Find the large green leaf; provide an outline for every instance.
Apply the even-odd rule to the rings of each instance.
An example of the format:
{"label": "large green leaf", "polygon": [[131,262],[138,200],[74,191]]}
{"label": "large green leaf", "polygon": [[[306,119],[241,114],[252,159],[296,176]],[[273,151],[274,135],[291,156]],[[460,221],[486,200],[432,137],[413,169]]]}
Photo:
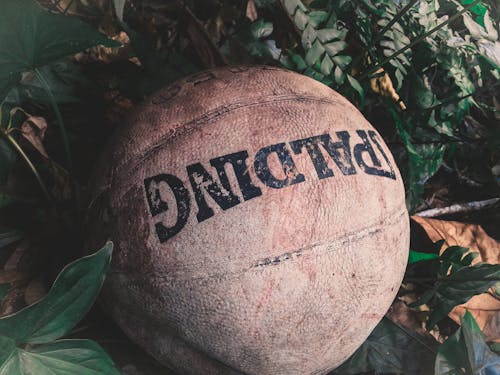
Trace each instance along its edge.
{"label": "large green leaf", "polygon": [[449,312],[456,306],[464,303],[469,300],[472,296],[486,292],[491,287],[495,284],[500,277],[500,265],[483,264],[479,264],[471,267],[463,267],[450,275],[442,279],[437,281],[433,288],[429,290],[416,302],[411,306],[417,306],[425,303],[429,305],[431,313],[427,322],[427,328],[432,329],[436,323],[448,315]]}
{"label": "large green leaf", "polygon": [[24,349],[18,348],[12,351],[11,356],[0,366],[0,375],[75,375],[79,374],[92,375],[119,375],[120,373],[104,350],[95,342],[88,340],[61,340],[51,343]]}
{"label": "large green leaf", "polygon": [[377,326],[359,349],[341,366],[335,370],[332,374],[338,374],[353,375],[361,373],[376,371],[376,373],[399,373],[407,375],[427,375],[432,373],[432,369],[437,349],[436,343],[414,332],[410,332],[394,323],[385,317]]}
{"label": "large green leaf", "polygon": [[435,375],[465,375],[469,374],[480,375],[495,375],[500,373],[500,356],[491,351],[485,341],[484,336],[470,312],[466,312],[461,321],[461,327],[440,346],[435,364]]}
{"label": "large green leaf", "polygon": [[20,77],[20,73],[29,70],[51,63],[61,58],[100,44],[110,47],[119,47],[120,43],[112,40],[101,34],[93,27],[73,17],[50,13],[42,8],[33,0],[2,0],[1,4],[0,21],[0,92],[0,102],[2,101],[8,90]]}
{"label": "large green leaf", "polygon": [[95,253],[77,260],[65,267],[60,273],[46,297],[34,304],[14,314],[0,319],[0,335],[11,338],[17,343],[44,343],[52,341],[62,336],[75,326],[88,311],[94,302],[102,286],[110,262],[113,244],[109,242],[102,249]]}
{"label": "large green leaf", "polygon": [[[45,66],[38,68],[50,87],[53,98],[56,103],[75,103],[81,101],[82,96],[91,94],[96,88],[95,84],[88,80],[75,65],[67,58]],[[50,99],[45,88],[35,74],[30,72],[23,75],[23,79],[9,94],[5,100],[8,103],[20,103],[29,100],[39,103],[50,103]]]}

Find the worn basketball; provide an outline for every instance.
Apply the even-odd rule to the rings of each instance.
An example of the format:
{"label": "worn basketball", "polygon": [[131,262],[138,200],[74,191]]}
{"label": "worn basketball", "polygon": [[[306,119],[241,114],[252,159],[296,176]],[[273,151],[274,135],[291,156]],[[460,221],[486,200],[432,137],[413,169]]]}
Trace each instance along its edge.
{"label": "worn basketball", "polygon": [[116,244],[112,263],[101,298],[108,311],[129,337],[160,361],[180,374],[252,374],[256,375],[325,374],[341,364],[359,347],[387,311],[401,283],[408,255],[409,225],[401,177],[383,139],[352,104],[330,88],[306,76],[272,67],[240,67],[216,69],[193,75],[157,92],[144,102],[114,136],[96,170],[89,209],[90,243],[96,247],[109,238]]}

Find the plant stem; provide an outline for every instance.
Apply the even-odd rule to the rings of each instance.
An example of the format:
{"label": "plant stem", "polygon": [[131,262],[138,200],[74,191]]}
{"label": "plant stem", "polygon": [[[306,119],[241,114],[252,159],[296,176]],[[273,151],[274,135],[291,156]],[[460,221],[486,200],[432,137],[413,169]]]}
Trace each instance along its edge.
{"label": "plant stem", "polygon": [[18,152],[32,171],[36,178],[42,190],[48,201],[52,201],[52,198],[49,192],[38,171],[24,151],[17,142],[11,135],[7,133],[3,133],[7,139]]}
{"label": "plant stem", "polygon": [[469,10],[469,9],[478,4],[482,0],[475,0],[474,2],[468,5],[461,10],[457,13],[422,35],[406,46],[390,55],[370,69],[359,78],[360,80],[365,78],[385,65],[393,59],[405,52],[412,47],[453,21]]}
{"label": "plant stem", "polygon": [[35,67],[35,73],[40,82],[48,95],[51,106],[56,116],[57,123],[59,127],[68,165],[68,170],[71,175],[72,167],[72,161],[68,137],[62,117],[59,108],[48,83],[39,69]]}
{"label": "plant stem", "polygon": [[393,17],[389,22],[377,35],[374,39],[373,42],[374,43],[382,39],[386,31],[387,31],[406,14],[419,0],[412,0],[402,8],[400,12]]}

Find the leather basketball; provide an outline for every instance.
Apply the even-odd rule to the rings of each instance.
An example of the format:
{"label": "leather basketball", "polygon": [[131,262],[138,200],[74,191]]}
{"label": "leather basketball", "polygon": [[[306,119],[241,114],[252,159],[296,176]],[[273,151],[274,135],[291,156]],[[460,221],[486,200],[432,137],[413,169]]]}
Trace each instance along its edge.
{"label": "leather basketball", "polygon": [[89,246],[99,246],[109,237],[115,244],[112,264],[103,289],[102,302],[127,335],[160,361],[181,374],[298,374],[326,374],[347,359],[364,341],[389,308],[402,280],[408,256],[409,226],[402,180],[391,154],[378,133],[349,101],[328,87],[306,76],[273,67],[235,67],[206,71],[177,82],[149,97],[117,131],[96,168],[89,211]]}

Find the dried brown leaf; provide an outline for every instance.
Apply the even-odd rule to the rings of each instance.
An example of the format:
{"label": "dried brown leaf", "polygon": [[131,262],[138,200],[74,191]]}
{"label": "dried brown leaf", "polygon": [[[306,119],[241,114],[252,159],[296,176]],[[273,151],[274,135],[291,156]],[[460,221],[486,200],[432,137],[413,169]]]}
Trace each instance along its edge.
{"label": "dried brown leaf", "polygon": [[28,117],[21,126],[21,134],[44,158],[49,159],[48,154],[43,144],[43,142],[47,128],[47,123],[44,118],[30,115],[25,112]]}
{"label": "dried brown leaf", "polygon": [[18,287],[14,287],[8,291],[4,297],[1,302],[0,309],[0,317],[12,314],[18,311],[26,306],[24,299],[24,288]]}
{"label": "dried brown leaf", "polygon": [[258,19],[258,14],[255,2],[255,0],[248,0],[246,10],[246,17],[252,22]]}
{"label": "dried brown leaf", "polygon": [[35,279],[30,282],[27,286],[24,293],[24,298],[27,305],[30,305],[38,301],[42,298],[47,294],[47,290],[45,284],[39,279]]}

